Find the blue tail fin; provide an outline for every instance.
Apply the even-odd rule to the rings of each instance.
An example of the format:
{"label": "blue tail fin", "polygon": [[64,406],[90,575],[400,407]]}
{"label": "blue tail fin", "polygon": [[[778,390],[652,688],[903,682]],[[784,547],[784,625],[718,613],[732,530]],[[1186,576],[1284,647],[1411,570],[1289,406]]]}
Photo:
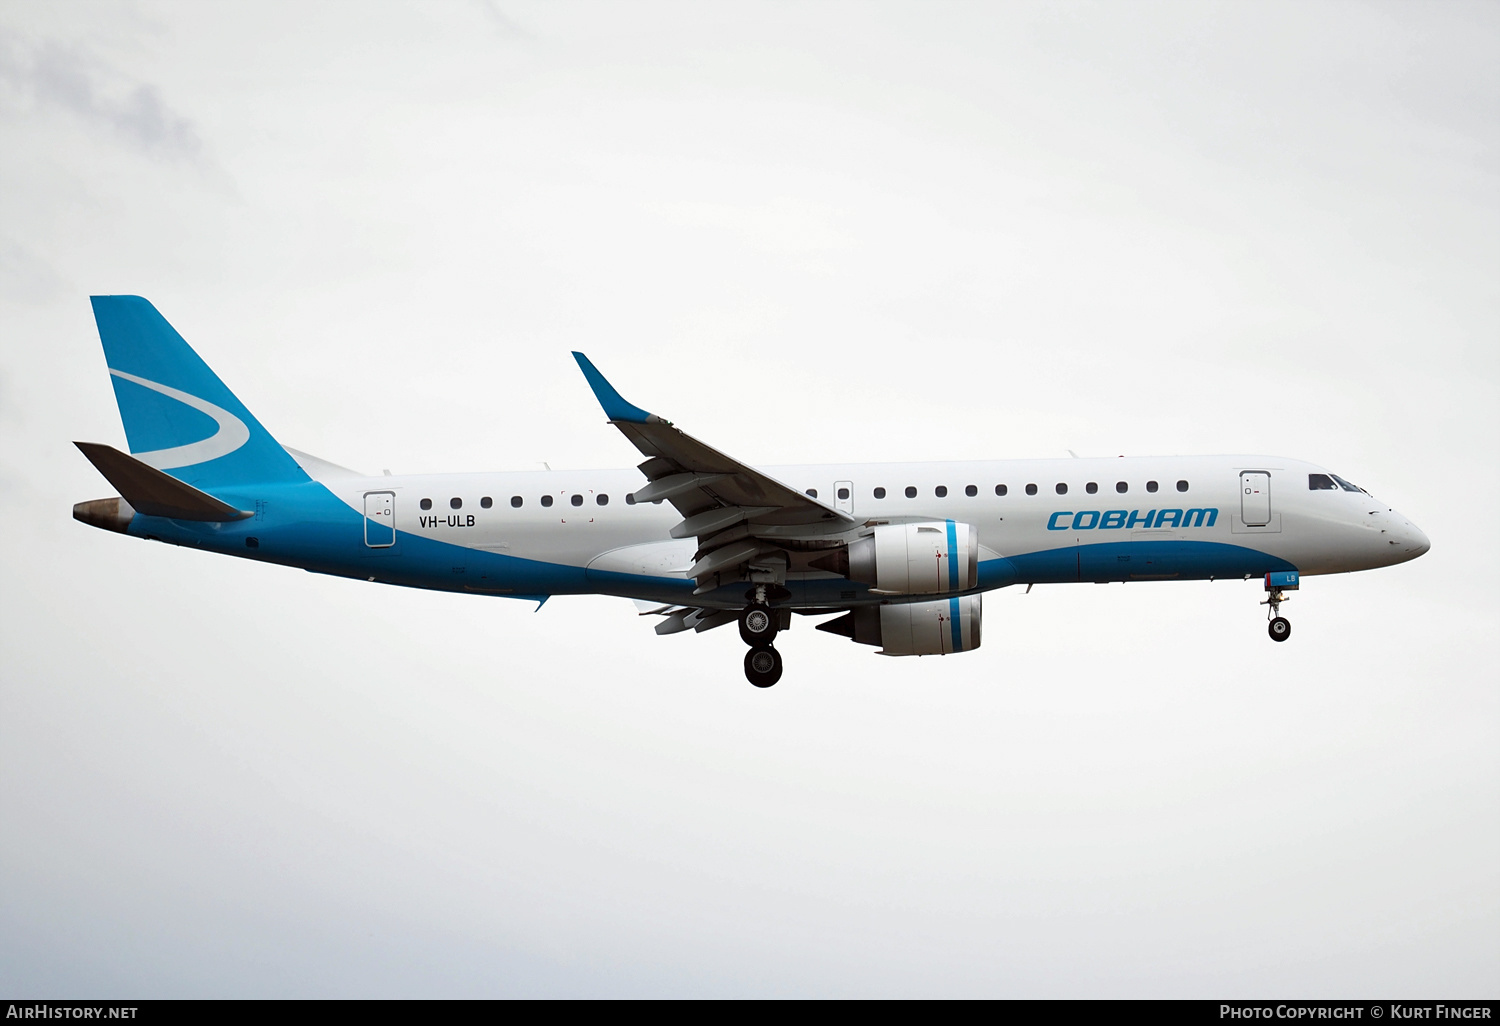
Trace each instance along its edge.
{"label": "blue tail fin", "polygon": [[148,301],[135,296],[94,296],[91,301],[131,453],[142,462],[199,488],[308,480],[307,475]]}

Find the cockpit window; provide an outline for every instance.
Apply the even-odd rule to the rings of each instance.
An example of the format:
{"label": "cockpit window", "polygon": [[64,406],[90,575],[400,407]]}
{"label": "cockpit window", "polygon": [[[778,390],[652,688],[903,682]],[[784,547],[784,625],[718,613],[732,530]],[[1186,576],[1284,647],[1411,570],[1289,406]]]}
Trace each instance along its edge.
{"label": "cockpit window", "polygon": [[1334,481],[1329,475],[1320,473],[1311,473],[1309,476],[1309,490],[1337,490],[1337,486]]}
{"label": "cockpit window", "polygon": [[1342,478],[1337,475],[1331,475],[1333,478],[1343,490],[1353,492],[1363,492],[1363,489]]}

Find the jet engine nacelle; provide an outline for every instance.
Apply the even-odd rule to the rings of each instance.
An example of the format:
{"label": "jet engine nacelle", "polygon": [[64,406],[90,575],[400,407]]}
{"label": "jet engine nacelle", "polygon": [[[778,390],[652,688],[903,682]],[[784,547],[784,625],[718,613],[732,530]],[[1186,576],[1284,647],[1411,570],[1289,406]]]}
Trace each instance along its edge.
{"label": "jet engine nacelle", "polygon": [[847,576],[852,580],[868,584],[877,592],[891,595],[944,594],[966,591],[977,583],[978,553],[978,531],[971,525],[948,520],[943,521],[879,525],[871,533],[849,544]]}
{"label": "jet engine nacelle", "polygon": [[911,655],[942,655],[976,649],[980,646],[982,606],[980,594],[928,601],[856,607],[843,617],[818,625],[818,629],[849,637],[857,643],[881,647],[881,654],[896,656]]}

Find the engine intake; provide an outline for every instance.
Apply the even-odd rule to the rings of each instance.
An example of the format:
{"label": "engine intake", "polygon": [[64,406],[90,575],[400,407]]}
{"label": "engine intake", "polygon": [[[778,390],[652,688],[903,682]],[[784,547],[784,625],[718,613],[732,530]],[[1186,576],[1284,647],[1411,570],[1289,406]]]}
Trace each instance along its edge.
{"label": "engine intake", "polygon": [[817,629],[848,637],[857,643],[881,647],[881,654],[896,656],[942,654],[976,650],[981,642],[982,603],[980,594],[945,599],[899,604],[860,606],[841,617],[818,625]]}

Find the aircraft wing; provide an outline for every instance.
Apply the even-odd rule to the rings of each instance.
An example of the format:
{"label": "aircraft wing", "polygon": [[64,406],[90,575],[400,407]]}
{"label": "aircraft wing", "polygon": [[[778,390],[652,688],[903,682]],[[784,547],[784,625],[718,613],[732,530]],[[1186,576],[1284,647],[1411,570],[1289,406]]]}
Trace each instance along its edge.
{"label": "aircraft wing", "polygon": [[649,483],[634,493],[635,502],[669,501],[685,519],[670,531],[673,538],[697,537],[702,543],[689,575],[699,581],[700,591],[710,590],[715,580],[722,584],[754,572],[754,563],[773,547],[756,539],[754,528],[856,524],[852,517],[705,444],[675,427],[672,423],[624,400],[583,353],[572,353],[609,419],[647,458],[639,467]]}

